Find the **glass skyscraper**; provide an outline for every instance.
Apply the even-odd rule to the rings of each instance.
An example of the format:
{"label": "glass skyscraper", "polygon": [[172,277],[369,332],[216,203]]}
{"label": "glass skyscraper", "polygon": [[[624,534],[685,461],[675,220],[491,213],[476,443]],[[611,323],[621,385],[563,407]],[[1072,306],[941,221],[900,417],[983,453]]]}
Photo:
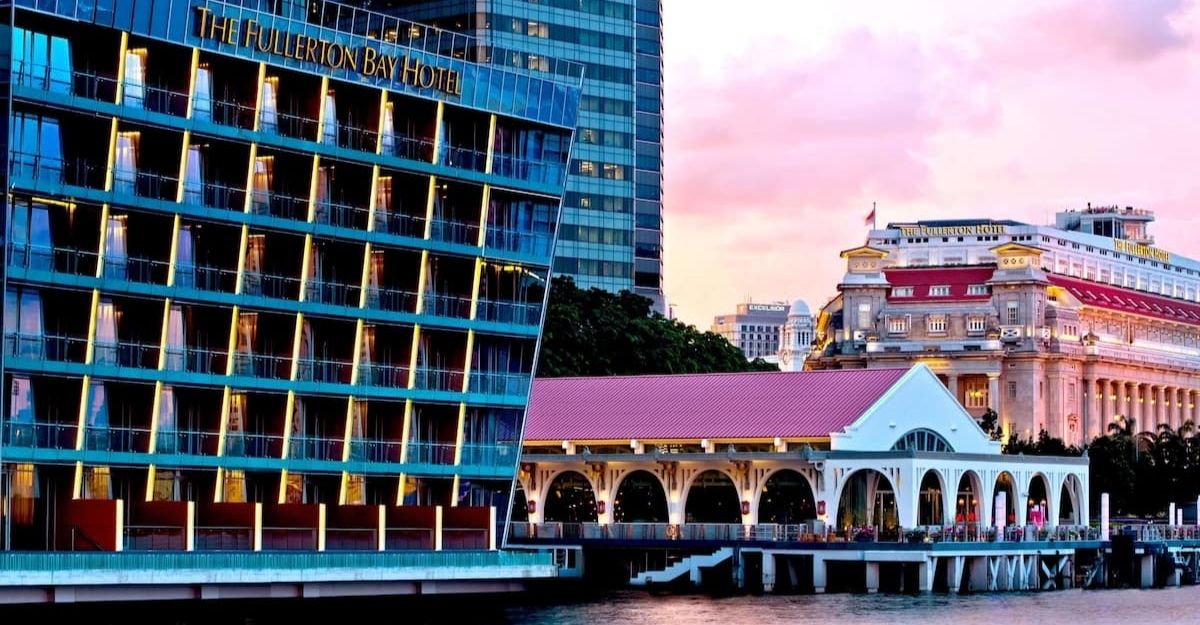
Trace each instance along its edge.
{"label": "glass skyscraper", "polygon": [[666,310],[662,287],[662,108],[662,0],[367,0],[368,4],[390,13],[468,33],[490,44],[492,53],[504,57],[490,61],[553,72],[553,61],[563,59],[581,63],[585,69],[579,121],[564,201],[563,221],[555,254],[554,273],[572,276],[580,286],[614,290],[629,289],[653,299],[660,312]]}
{"label": "glass skyscraper", "polygon": [[487,54],[485,44],[458,34],[323,0],[20,0],[5,8],[9,71],[4,72],[8,206],[5,269],[0,547],[13,550],[476,550],[494,546],[508,507],[547,291],[546,285],[579,102],[582,66],[557,61],[548,73],[470,61],[456,50]]}

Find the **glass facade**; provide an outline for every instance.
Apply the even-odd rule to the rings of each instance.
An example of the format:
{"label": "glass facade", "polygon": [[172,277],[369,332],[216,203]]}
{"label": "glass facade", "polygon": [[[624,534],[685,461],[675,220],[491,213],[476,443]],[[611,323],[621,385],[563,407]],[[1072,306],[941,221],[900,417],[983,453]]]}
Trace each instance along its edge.
{"label": "glass facade", "polygon": [[370,4],[383,11],[470,34],[508,53],[508,60],[549,72],[558,60],[578,61],[584,68],[584,83],[576,140],[569,169],[563,215],[564,230],[559,235],[554,264],[554,273],[571,275],[580,286],[615,290],[629,289],[652,298],[660,312],[666,309],[662,288],[662,108],[662,0],[373,0]]}
{"label": "glass facade", "polygon": [[461,35],[330,2],[178,0],[22,0],[15,3],[5,87],[8,189],[3,348],[2,547],[8,550],[323,550],[480,549],[495,544],[509,505],[581,92],[581,66],[559,62],[533,73]]}

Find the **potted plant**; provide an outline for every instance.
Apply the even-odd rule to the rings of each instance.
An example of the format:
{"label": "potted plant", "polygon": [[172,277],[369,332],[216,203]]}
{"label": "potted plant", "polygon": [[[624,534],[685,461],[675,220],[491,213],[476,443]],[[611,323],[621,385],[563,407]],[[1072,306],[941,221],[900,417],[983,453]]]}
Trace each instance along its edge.
{"label": "potted plant", "polygon": [[921,543],[927,540],[927,532],[923,529],[910,529],[905,532],[905,538],[908,543]]}

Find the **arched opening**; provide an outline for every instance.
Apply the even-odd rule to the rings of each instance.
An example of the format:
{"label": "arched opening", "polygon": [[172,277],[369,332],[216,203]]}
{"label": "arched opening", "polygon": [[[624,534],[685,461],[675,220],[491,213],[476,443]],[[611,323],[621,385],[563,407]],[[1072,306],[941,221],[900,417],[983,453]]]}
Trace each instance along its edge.
{"label": "arched opening", "polygon": [[625,476],[617,490],[613,505],[614,521],[620,523],[664,523],[668,521],[668,507],[665,493],[660,481],[652,474],[643,470],[637,470]]}
{"label": "arched opening", "polygon": [[1060,497],[1058,509],[1058,524],[1063,525],[1082,525],[1080,513],[1081,503],[1079,496],[1082,491],[1078,478],[1074,475],[1068,475],[1064,481],[1060,490]]}
{"label": "arched opening", "polygon": [[[1015,482],[1011,474],[1007,472],[1001,472],[996,481],[994,492],[994,497],[998,498],[1002,492],[1005,496],[1005,526],[1016,524],[1016,493]],[[996,519],[998,525],[1000,519]]]}
{"label": "arched opening", "polygon": [[758,522],[763,523],[798,524],[816,518],[815,499],[812,489],[807,479],[794,470],[786,469],[774,472],[764,485],[758,502]]}
{"label": "arched opening", "polygon": [[522,485],[518,481],[513,497],[513,503],[510,512],[510,520],[514,522],[529,522],[528,501],[526,493]]}
{"label": "arched opening", "polygon": [[1048,520],[1049,489],[1045,477],[1039,473],[1032,477],[1029,487],[1026,504],[1027,508],[1026,515],[1027,523],[1040,527],[1046,524]]}
{"label": "arched opening", "polygon": [[980,479],[973,471],[966,471],[959,482],[957,490],[955,522],[959,524],[970,524],[977,523],[983,518],[978,484]]}
{"label": "arched opening", "polygon": [[918,525],[943,525],[945,522],[942,485],[940,477],[935,471],[929,470],[924,475],[921,482],[918,499]]}
{"label": "arched opening", "polygon": [[843,530],[855,527],[873,527],[879,530],[895,530],[899,525],[897,504],[894,489],[885,475],[872,469],[864,469],[856,472],[847,479],[839,499],[837,518],[838,527]]}
{"label": "arched opening", "polygon": [[685,506],[685,523],[727,523],[732,524],[741,523],[740,503],[737,490],[731,479],[724,473],[712,469],[702,473],[695,478],[688,490]]}
{"label": "arched opening", "polygon": [[938,433],[926,428],[918,428],[908,432],[897,440],[892,447],[892,450],[900,451],[905,450],[937,452],[954,452],[953,448],[947,440]]}
{"label": "arched opening", "polygon": [[548,490],[544,507],[544,521],[572,523],[597,522],[596,499],[590,483],[582,474],[572,471],[566,471],[555,477]]}

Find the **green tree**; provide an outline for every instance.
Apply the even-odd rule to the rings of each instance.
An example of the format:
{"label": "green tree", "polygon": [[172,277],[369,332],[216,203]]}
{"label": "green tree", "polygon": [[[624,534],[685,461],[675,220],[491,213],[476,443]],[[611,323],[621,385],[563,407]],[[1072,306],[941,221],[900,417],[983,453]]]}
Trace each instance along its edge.
{"label": "green tree", "polygon": [[993,441],[1001,439],[1002,431],[998,423],[998,415],[995,410],[989,407],[979,419],[979,424],[981,428]]}
{"label": "green tree", "polygon": [[777,367],[759,360],[747,362],[742,352],[715,333],[698,331],[695,327],[665,317],[653,311],[650,299],[625,291],[616,294],[596,288],[579,289],[570,277],[557,277],[552,283],[537,372],[538,377],[589,376],[756,371],[778,371]]}

